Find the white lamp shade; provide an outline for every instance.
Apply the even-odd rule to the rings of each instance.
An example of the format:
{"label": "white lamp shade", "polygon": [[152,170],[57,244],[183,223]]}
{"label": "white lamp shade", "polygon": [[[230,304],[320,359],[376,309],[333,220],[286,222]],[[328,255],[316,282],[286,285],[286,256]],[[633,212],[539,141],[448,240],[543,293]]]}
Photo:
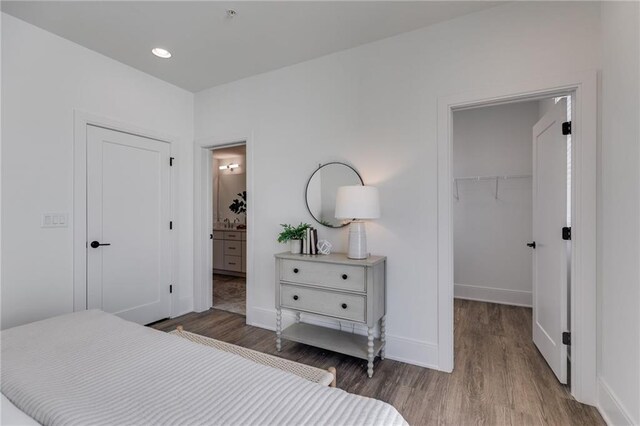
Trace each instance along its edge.
{"label": "white lamp shade", "polygon": [[370,186],[354,185],[356,186],[343,186],[338,188],[336,199],[335,217],[339,219],[376,219],[380,217],[380,206],[378,188]]}

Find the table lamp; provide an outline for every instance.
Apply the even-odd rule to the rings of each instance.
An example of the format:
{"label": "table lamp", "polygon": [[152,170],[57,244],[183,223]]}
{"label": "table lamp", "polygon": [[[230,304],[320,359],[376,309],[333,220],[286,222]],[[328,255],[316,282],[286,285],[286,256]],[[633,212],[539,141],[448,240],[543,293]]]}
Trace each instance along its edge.
{"label": "table lamp", "polygon": [[339,219],[353,219],[349,227],[349,233],[348,258],[355,259],[366,259],[368,255],[366,244],[366,235],[364,219],[376,219],[380,217],[380,206],[378,188],[370,186],[356,185],[354,186],[343,186],[338,188],[336,199],[335,217]]}

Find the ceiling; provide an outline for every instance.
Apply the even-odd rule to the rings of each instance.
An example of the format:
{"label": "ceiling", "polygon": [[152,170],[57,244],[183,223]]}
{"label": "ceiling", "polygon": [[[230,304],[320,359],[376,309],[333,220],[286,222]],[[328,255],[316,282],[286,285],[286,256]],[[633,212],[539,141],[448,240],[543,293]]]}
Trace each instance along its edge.
{"label": "ceiling", "polygon": [[[235,80],[283,67],[495,6],[498,2],[472,1],[270,1],[240,1],[228,2],[206,1],[1,1],[2,11],[187,90],[194,92]],[[152,47],[162,47],[172,51],[173,57],[165,61],[150,54]],[[231,19],[227,16],[227,9],[234,9],[238,14]]]}
{"label": "ceiling", "polygon": [[216,149],[212,149],[212,155],[214,159],[226,159],[233,158],[242,157],[246,155],[246,145],[242,144],[244,145],[239,145],[228,147]]}

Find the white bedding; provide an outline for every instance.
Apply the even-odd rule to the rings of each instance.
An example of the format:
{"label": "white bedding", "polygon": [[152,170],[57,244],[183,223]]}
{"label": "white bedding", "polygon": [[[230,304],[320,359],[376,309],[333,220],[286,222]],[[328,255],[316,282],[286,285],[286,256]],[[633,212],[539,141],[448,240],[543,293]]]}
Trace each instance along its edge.
{"label": "white bedding", "polygon": [[37,422],[19,409],[13,404],[2,394],[0,394],[0,425],[5,426],[31,426],[38,425]]}
{"label": "white bedding", "polygon": [[234,355],[194,343],[184,339],[134,324],[99,311],[83,311],[6,330],[1,333],[1,391],[9,400],[30,417],[45,425],[128,424],[144,424],[305,425],[309,424],[382,425],[406,424],[400,414],[389,404],[313,383],[291,374],[249,361]]}

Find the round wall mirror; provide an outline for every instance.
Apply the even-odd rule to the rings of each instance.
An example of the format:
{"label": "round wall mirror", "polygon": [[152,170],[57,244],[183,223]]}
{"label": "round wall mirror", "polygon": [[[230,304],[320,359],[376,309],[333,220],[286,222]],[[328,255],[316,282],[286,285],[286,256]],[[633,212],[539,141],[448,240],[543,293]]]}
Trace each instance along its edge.
{"label": "round wall mirror", "polygon": [[357,185],[364,185],[362,179],[356,170],[347,164],[336,162],[332,162],[320,166],[311,176],[307,182],[306,191],[306,204],[309,212],[317,222],[328,227],[335,228],[339,228],[347,225],[351,221],[335,219],[335,206],[337,190],[340,186]]}

